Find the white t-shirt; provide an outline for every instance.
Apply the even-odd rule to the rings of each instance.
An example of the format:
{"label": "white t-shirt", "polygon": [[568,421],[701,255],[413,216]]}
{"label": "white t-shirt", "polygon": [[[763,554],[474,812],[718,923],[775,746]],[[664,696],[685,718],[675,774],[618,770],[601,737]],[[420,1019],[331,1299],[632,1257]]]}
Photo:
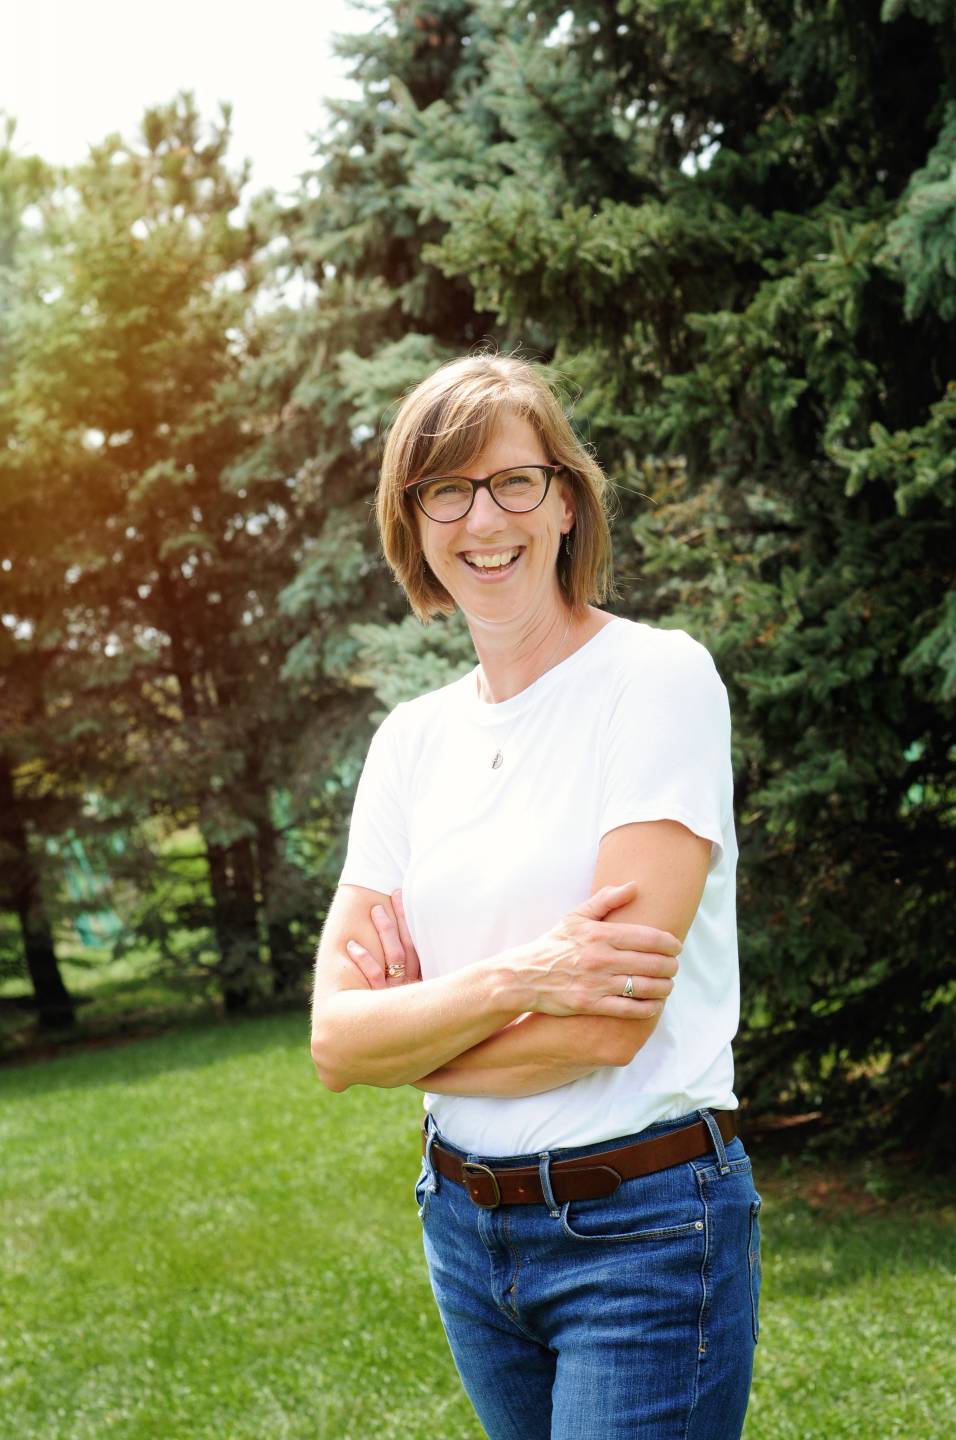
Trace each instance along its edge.
{"label": "white t-shirt", "polygon": [[727,693],[707,650],[683,631],[663,630],[616,616],[579,649],[514,697],[494,705],[479,699],[476,667],[461,679],[394,708],[374,735],[356,795],[341,883],[401,892],[425,981],[537,937],[592,893],[599,844],[605,833],[631,822],[675,819],[712,843],[711,861],[700,906],[684,942],[674,989],[652,1036],[627,1067],[602,1067],[586,1077],[531,1097],[498,1098],[426,1095],[425,1103],[443,1134],[466,1151],[500,1156],[597,1143],[703,1107],[735,1108],[731,1041],[740,1019],[735,899],[736,848]]}

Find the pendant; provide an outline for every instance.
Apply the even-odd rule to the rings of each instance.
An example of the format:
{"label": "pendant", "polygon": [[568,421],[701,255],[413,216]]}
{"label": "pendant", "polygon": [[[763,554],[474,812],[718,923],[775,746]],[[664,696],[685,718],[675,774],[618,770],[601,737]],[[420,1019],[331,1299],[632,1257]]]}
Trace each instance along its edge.
{"label": "pendant", "polygon": [[495,770],[499,769],[503,762],[503,756],[501,750],[498,749],[491,763],[491,768]]}

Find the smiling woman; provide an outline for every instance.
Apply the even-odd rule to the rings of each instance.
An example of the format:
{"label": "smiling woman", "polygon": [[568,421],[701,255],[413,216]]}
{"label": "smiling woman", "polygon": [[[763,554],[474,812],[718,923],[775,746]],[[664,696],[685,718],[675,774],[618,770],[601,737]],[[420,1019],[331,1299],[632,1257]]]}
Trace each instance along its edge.
{"label": "smiling woman", "polygon": [[[407,492],[421,496],[420,484],[431,479],[491,479],[499,466],[476,469],[482,450],[494,448],[492,441],[509,433],[505,466],[536,464],[562,476],[556,488],[566,497],[573,489],[574,564],[569,550],[557,555],[557,574],[566,602],[578,612],[590,601],[607,597],[610,577],[610,539],[605,512],[607,484],[599,465],[575,438],[559,402],[530,365],[500,357],[479,357],[456,363],[456,385],[448,386],[450,366],[442,367],[407,398],[392,425],[384,456],[377,503],[378,520],[387,558],[419,618],[426,622],[435,614],[452,612],[456,604],[451,596],[423,564],[422,502],[409,508]],[[573,524],[565,522],[562,533],[569,534]]]}
{"label": "smiling woman", "polygon": [[414,1084],[425,1092],[424,1161],[416,1192],[434,1293],[462,1379],[491,1440],[594,1440],[633,1435],[730,1440],[740,1432],[749,1389],[759,1293],[759,1200],[735,1125],[731,1042],[738,1020],[734,834],[728,698],[708,652],[684,632],[659,630],[598,608],[608,592],[610,553],[603,474],[533,365],[483,354],[446,364],[403,401],[386,442],[376,507],[386,556],[420,620],[459,608],[467,621],[479,663],[461,680],[396,708],[375,733],[356,796],[346,861],[320,944],[315,983],[312,1057],[327,1086]]}
{"label": "smiling woman", "polygon": [[[565,607],[555,566],[559,543],[570,532],[576,520],[570,486],[559,467],[548,463],[542,440],[528,419],[505,412],[466,476],[418,479],[405,485],[417,500],[416,520],[422,555],[433,576],[468,617],[471,627],[499,626],[498,660],[506,667],[515,657],[510,637],[515,623],[525,620],[528,633],[546,634],[565,620]],[[474,585],[495,587],[494,599],[479,600]]]}

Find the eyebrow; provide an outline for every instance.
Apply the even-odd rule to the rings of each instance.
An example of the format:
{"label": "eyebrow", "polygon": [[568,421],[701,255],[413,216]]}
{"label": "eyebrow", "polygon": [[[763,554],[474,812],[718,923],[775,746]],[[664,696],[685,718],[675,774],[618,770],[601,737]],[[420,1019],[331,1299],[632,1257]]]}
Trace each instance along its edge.
{"label": "eyebrow", "polygon": [[535,461],[521,460],[498,468],[485,475],[477,477],[471,477],[451,471],[442,471],[422,476],[406,482],[403,488],[407,489],[416,484],[424,483],[429,480],[440,479],[484,480],[509,470],[524,468],[537,468],[558,469],[563,468],[546,461]]}

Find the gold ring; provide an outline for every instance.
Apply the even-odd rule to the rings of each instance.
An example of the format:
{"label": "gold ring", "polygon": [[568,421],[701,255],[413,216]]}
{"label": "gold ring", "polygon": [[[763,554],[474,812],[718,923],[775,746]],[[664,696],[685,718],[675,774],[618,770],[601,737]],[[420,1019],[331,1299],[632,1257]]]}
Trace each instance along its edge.
{"label": "gold ring", "polygon": [[385,969],[387,978],[394,978],[405,975],[405,968],[404,964],[395,964],[387,963]]}

